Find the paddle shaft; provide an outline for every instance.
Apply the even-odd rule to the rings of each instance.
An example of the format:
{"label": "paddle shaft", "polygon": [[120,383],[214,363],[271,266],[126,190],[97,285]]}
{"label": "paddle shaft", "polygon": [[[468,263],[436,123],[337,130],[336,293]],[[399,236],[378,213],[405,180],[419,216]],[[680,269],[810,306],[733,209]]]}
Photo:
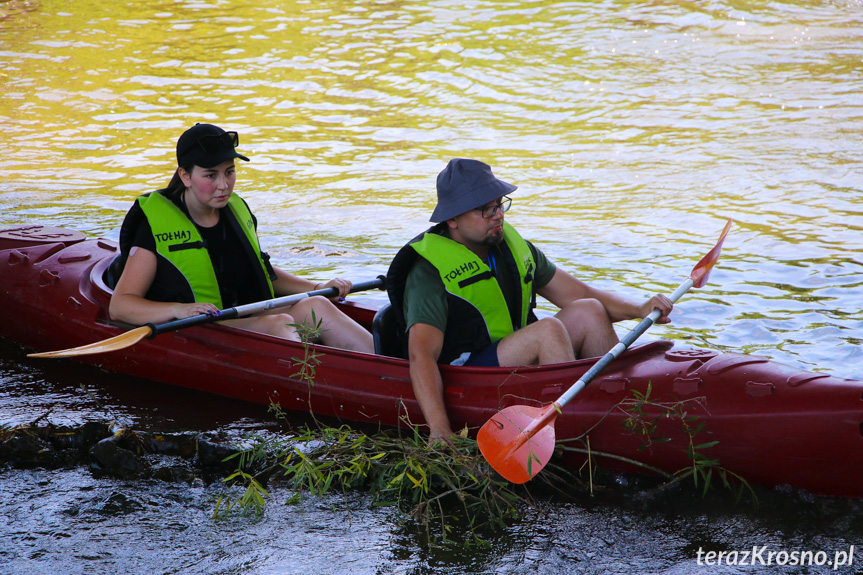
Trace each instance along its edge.
{"label": "paddle shaft", "polygon": [[[268,300],[246,304],[221,310],[216,314],[204,314],[157,324],[143,324],[152,331],[147,337],[152,338],[160,334],[194,326],[211,323],[267,311],[272,309],[294,305],[305,299],[316,296],[331,297],[338,295],[338,288],[333,287],[280,297]],[[383,276],[372,280],[352,285],[350,293],[382,288],[384,284]]]}
{"label": "paddle shaft", "polygon": [[[586,387],[589,382],[611,362],[618,357],[648,329],[652,326],[662,313],[659,309],[655,309],[628,333],[608,352],[598,361],[576,382],[555,402],[560,409],[564,406]],[[676,303],[692,286],[694,281],[688,277],[670,296],[672,303]]]}
{"label": "paddle shaft", "polygon": [[[512,453],[523,445],[541,429],[553,421],[564,406],[581,392],[593,378],[611,362],[618,357],[652,325],[659,317],[662,311],[655,309],[628,333],[608,352],[598,361],[576,382],[552,404],[543,409],[541,415],[525,428],[522,433],[508,453]],[[724,240],[729,231],[733,221],[729,219],[724,228],[717,243],[696,265],[689,276],[670,296],[672,303],[676,303],[691,287],[702,287],[706,282],[713,267],[718,260]]]}
{"label": "paddle shaft", "polygon": [[[610,363],[618,357],[650,327],[654,324],[661,314],[660,309],[655,309],[628,333],[608,352],[599,360],[578,380],[552,404],[543,409],[541,415],[525,428],[511,448],[508,453],[513,453],[533,437],[537,432],[555,419],[562,408],[574,398]],[[676,303],[694,284],[692,277],[685,280],[670,296],[672,303]]]}
{"label": "paddle shaft", "polygon": [[[654,324],[661,314],[659,309],[655,309],[626,335],[608,352],[597,362],[552,405],[555,414],[585,388],[590,381],[612,361],[620,355],[650,327]],[[687,279],[669,296],[672,303],[676,303],[690,288],[703,286],[706,282],[713,267],[718,260],[722,245],[733,221],[729,219],[724,228],[717,243],[696,265]],[[537,426],[530,426],[532,434],[536,433]],[[548,420],[544,416],[542,420]]]}
{"label": "paddle shaft", "polygon": [[[109,352],[127,348],[146,338],[152,338],[161,333],[173,331],[188,327],[231,319],[244,315],[258,313],[280,307],[293,305],[309,297],[319,296],[332,297],[338,294],[337,288],[327,288],[243,305],[219,311],[218,315],[203,314],[158,324],[147,324],[132,329],[109,339],[64,350],[28,354],[28,357],[52,358],[61,357],[71,357]],[[383,289],[384,277],[380,276],[375,280],[352,285],[351,293],[372,289]]]}

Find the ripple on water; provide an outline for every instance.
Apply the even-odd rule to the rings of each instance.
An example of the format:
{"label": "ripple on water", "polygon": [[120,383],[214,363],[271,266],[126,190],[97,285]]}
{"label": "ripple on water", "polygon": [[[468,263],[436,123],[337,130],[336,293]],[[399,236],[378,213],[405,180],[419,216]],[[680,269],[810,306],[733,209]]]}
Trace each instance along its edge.
{"label": "ripple on water", "polygon": [[[9,1],[0,14],[0,124],[6,136],[0,156],[0,225],[38,222],[116,238],[123,215],[136,195],[162,187],[172,174],[177,133],[195,121],[217,122],[241,132],[240,148],[254,160],[240,168],[239,190],[258,216],[263,243],[279,264],[307,276],[368,279],[385,272],[396,249],[424,228],[435,203],[434,178],[450,156],[478,157],[492,164],[497,175],[520,186],[507,218],[561,266],[602,287],[636,298],[676,287],[714,242],[727,217],[736,220],[709,284],[680,300],[670,326],[656,326],[646,337],[667,337],[716,349],[765,355],[781,362],[861,379],[863,213],[860,207],[861,2],[580,3],[418,1],[395,3],[257,1],[253,7],[230,0],[171,4],[86,2],[66,3]],[[754,544],[832,549],[860,539],[858,507],[779,493],[763,514],[688,497],[606,504],[556,502],[492,541],[492,548],[453,552],[426,549],[423,540],[385,512],[352,500],[352,516],[331,514],[326,504],[274,505],[262,521],[210,522],[212,488],[95,480],[85,470],[5,471],[0,482],[0,560],[19,574],[106,572],[250,573],[327,572],[344,563],[355,573],[463,572],[534,573],[699,572],[693,556],[700,546],[726,550]],[[0,410],[5,425],[28,423],[43,415],[60,425],[103,416],[152,428],[227,429],[237,433],[266,426],[267,414],[74,366],[23,361],[20,350],[0,346]]]}

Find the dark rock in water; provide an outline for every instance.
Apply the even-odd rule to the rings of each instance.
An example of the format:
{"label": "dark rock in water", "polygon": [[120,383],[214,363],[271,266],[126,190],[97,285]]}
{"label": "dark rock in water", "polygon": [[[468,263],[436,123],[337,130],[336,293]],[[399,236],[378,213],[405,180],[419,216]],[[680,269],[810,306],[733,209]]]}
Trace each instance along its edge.
{"label": "dark rock in water", "polygon": [[140,433],[128,428],[122,428],[113,435],[117,438],[118,446],[131,452],[139,456],[143,456],[149,452],[146,445],[146,434]]}
{"label": "dark rock in water", "polygon": [[124,478],[139,477],[145,472],[149,470],[149,466],[146,461],[120,444],[124,442],[124,438],[120,433],[99,442],[89,451],[95,459],[101,470],[111,476]]}
{"label": "dark rock in water", "polygon": [[197,443],[198,464],[205,469],[215,469],[227,471],[232,471],[237,468],[238,462],[234,460],[224,461],[229,456],[239,453],[239,450],[230,446],[214,442],[203,436],[199,436]]}
{"label": "dark rock in water", "polygon": [[78,465],[91,465],[94,473],[125,479],[150,478],[173,482],[191,483],[210,480],[217,481],[227,473],[233,472],[239,463],[239,459],[223,460],[241,451],[237,448],[194,432],[170,433],[147,433],[125,428],[113,432],[114,424],[109,422],[89,422],[77,427],[57,426],[50,424],[22,426],[0,432],[0,462],[21,468],[43,467],[47,468],[70,467]]}
{"label": "dark rock in water", "polygon": [[111,427],[108,423],[92,421],[84,424],[76,429],[76,436],[80,444],[81,449],[89,451],[90,447],[94,445],[103,439],[108,437],[112,434]]}
{"label": "dark rock in water", "polygon": [[4,431],[5,436],[0,443],[0,461],[7,462],[19,467],[41,467],[52,468],[79,464],[82,459],[87,459],[91,448],[104,438],[112,436],[108,423],[90,422],[75,428],[50,425],[44,426],[22,426]]}
{"label": "dark rock in water", "polygon": [[125,515],[137,512],[144,509],[144,505],[135,499],[128,496],[123,493],[114,492],[101,503],[96,510],[99,514],[107,516],[114,516]]}
{"label": "dark rock in water", "polygon": [[167,482],[192,484],[197,480],[199,474],[193,466],[191,461],[183,458],[158,455],[148,457],[148,462],[151,469],[151,478]]}
{"label": "dark rock in water", "polygon": [[71,450],[83,456],[98,442],[112,435],[109,423],[92,421],[77,427],[58,427],[51,425],[44,427],[36,428],[39,434],[52,444],[56,450]]}
{"label": "dark rock in water", "polygon": [[55,458],[55,453],[50,443],[33,433],[16,433],[0,443],[0,460],[7,461],[13,461],[23,467],[37,467],[50,466]]}
{"label": "dark rock in water", "polygon": [[141,437],[142,444],[148,453],[173,455],[188,459],[196,456],[199,433],[187,432],[185,433],[176,433],[172,434],[160,433],[148,434]]}

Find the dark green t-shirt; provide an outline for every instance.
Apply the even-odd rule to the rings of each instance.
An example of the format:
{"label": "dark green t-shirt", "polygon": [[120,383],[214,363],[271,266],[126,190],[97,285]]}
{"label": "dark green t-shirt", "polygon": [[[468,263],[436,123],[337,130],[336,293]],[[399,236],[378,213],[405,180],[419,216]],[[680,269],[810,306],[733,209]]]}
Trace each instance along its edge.
{"label": "dark green t-shirt", "polygon": [[[407,330],[415,323],[429,324],[445,332],[448,314],[448,306],[445,287],[439,273],[432,264],[423,258],[419,258],[407,277],[403,306]],[[527,242],[536,263],[534,275],[536,288],[540,289],[550,282],[556,270],[556,266],[549,261],[542,252],[529,242]],[[492,251],[498,269],[495,276],[507,301],[514,297],[518,300],[519,287],[512,285],[511,274],[501,268],[506,265],[500,246],[495,246]]]}

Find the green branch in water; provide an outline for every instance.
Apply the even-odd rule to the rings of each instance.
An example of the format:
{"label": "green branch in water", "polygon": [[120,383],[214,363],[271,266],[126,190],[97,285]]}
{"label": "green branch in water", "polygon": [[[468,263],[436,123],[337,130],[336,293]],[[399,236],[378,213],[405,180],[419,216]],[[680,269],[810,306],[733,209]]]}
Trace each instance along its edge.
{"label": "green branch in water", "polygon": [[453,533],[458,532],[460,542],[483,543],[482,533],[488,529],[495,530],[504,526],[507,520],[519,516],[519,509],[526,501],[519,487],[511,485],[492,471],[480,454],[475,440],[455,437],[451,444],[428,445],[428,439],[416,429],[405,436],[384,432],[368,435],[344,426],[337,428],[304,429],[287,443],[270,439],[259,439],[260,443],[236,456],[240,465],[246,465],[224,481],[245,486],[242,496],[229,501],[227,496],[220,497],[214,517],[222,517],[235,512],[258,516],[264,512],[267,495],[264,482],[277,476],[296,491],[288,503],[296,503],[306,493],[318,498],[333,492],[343,493],[353,489],[368,489],[373,505],[395,507],[423,527],[430,541],[451,542]]}

